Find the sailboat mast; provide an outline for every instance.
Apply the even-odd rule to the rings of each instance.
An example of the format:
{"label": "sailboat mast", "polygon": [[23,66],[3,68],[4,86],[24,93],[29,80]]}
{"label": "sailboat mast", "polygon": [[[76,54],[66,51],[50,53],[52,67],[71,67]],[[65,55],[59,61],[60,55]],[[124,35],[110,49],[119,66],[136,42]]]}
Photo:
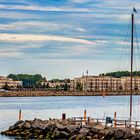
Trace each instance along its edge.
{"label": "sailboat mast", "polygon": [[132,22],[131,31],[131,66],[130,79],[130,122],[132,119],[132,99],[133,85],[133,81],[132,83],[133,79],[132,80],[133,76],[133,48],[134,44],[133,46],[134,38],[134,14],[132,14],[131,17]]}

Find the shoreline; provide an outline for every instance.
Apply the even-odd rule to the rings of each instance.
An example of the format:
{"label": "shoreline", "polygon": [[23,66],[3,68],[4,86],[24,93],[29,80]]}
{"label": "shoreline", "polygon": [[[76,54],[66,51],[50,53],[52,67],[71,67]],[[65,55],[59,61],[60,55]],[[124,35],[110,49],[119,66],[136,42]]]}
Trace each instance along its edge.
{"label": "shoreline", "polygon": [[[106,95],[104,96],[101,94],[103,93],[99,92],[78,92],[62,91],[12,91],[10,92],[0,92],[0,97],[34,97],[49,96],[102,96],[104,97],[107,96],[129,96],[130,94],[130,92],[106,92]],[[136,92],[132,95],[140,95],[140,92]]]}

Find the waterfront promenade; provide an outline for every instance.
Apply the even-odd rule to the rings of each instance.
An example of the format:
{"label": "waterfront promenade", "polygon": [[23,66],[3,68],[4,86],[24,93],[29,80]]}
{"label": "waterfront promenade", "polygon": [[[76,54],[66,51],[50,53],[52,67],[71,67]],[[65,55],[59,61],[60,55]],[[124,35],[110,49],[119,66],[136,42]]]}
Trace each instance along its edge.
{"label": "waterfront promenade", "polygon": [[[126,95],[126,96],[130,94],[130,92],[124,91],[112,92],[108,91],[110,92],[105,92],[104,94],[101,92],[82,92],[66,91],[46,91],[44,90],[40,91],[36,91],[28,90],[26,91],[12,91],[4,92],[0,92],[0,97],[32,97],[36,96],[34,97],[39,96],[117,96]],[[140,95],[140,91],[136,92],[134,92],[133,95]]]}

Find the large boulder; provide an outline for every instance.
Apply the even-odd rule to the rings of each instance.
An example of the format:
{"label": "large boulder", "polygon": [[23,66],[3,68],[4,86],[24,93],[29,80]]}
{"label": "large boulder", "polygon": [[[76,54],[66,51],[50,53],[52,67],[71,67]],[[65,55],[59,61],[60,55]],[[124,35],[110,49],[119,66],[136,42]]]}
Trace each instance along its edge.
{"label": "large boulder", "polygon": [[29,121],[25,121],[23,125],[24,128],[26,129],[30,129],[31,127],[31,122]]}
{"label": "large boulder", "polygon": [[81,134],[85,136],[89,133],[89,129],[87,128],[81,128],[79,132]]}
{"label": "large boulder", "polygon": [[114,135],[114,138],[117,139],[123,139],[124,134],[124,130],[123,129],[120,129],[116,130],[116,131]]}
{"label": "large boulder", "polygon": [[79,134],[76,138],[76,140],[80,140],[85,139],[86,136],[83,134]]}
{"label": "large boulder", "polygon": [[70,137],[69,140],[76,140],[77,135],[74,135]]}
{"label": "large boulder", "polygon": [[42,119],[37,119],[35,118],[32,123],[32,128],[35,129],[45,130],[47,126],[47,123],[49,123],[41,120]]}
{"label": "large boulder", "polygon": [[101,130],[98,132],[98,136],[101,140],[101,138],[106,136],[108,134],[109,130],[107,129],[103,129],[105,130]]}
{"label": "large boulder", "polygon": [[105,135],[104,139],[107,140],[112,139],[113,135],[114,137],[115,129],[113,128],[111,128],[107,131],[109,132]]}
{"label": "large boulder", "polygon": [[97,134],[100,130],[95,127],[94,127],[90,129],[90,135],[93,136]]}
{"label": "large boulder", "polygon": [[68,132],[72,135],[78,134],[81,127],[78,125],[68,125],[67,128]]}
{"label": "large boulder", "polygon": [[21,129],[23,127],[24,123],[24,121],[19,121],[17,122],[12,126],[9,127],[9,131],[10,129],[11,131],[17,129]]}
{"label": "large boulder", "polygon": [[57,123],[56,122],[56,126],[58,130],[63,131],[68,131],[66,126],[61,125],[63,124]]}
{"label": "large boulder", "polygon": [[134,131],[131,130],[131,129],[127,129],[125,130],[124,139],[128,139],[133,137],[135,135]]}
{"label": "large boulder", "polygon": [[57,129],[55,129],[52,134],[52,138],[54,139],[58,139],[60,135],[60,131]]}
{"label": "large boulder", "polygon": [[65,132],[66,131],[61,131],[60,134],[60,139],[69,139],[69,135],[70,137],[69,133]]}

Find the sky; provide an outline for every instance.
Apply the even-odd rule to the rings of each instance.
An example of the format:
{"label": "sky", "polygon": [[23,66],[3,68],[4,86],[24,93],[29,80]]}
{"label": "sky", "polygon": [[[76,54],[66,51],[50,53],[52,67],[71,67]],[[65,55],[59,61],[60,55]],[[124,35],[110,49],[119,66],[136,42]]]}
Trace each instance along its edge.
{"label": "sky", "polygon": [[[126,36],[131,34],[129,32],[132,9],[134,5],[137,10],[137,14],[135,14],[135,19],[138,41],[140,36],[139,32],[140,28],[140,1],[136,0],[86,0],[0,0],[0,74],[5,76],[11,73],[17,74],[22,73],[34,74],[39,73],[46,77],[47,79],[58,78],[72,78],[80,76],[88,70],[90,75],[97,75],[101,73],[111,72],[112,71],[128,69],[129,61],[127,62],[121,60],[126,59],[126,55],[129,59],[130,38]],[[128,48],[124,47],[127,43]]]}

